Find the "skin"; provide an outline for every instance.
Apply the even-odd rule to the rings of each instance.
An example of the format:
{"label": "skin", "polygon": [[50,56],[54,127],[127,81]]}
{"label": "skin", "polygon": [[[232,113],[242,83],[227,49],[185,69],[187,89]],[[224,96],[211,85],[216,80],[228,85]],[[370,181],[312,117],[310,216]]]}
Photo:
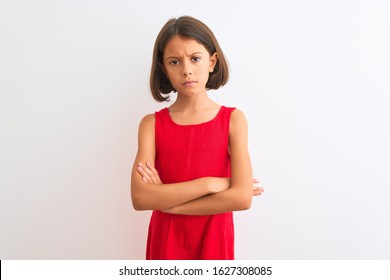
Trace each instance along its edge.
{"label": "skin", "polygon": [[[131,180],[131,194],[133,205],[136,210],[160,210],[167,213],[194,215],[207,215],[233,211],[245,210],[250,208],[253,196],[261,195],[264,190],[258,186],[259,181],[253,178],[250,158],[247,143],[247,122],[243,113],[237,109],[232,112],[230,121],[229,144],[231,163],[231,178],[206,177],[174,184],[163,184],[156,170],[152,164],[155,159],[154,127],[155,123],[154,113],[146,116],[140,121],[138,139],[138,150],[133,166]],[[194,40],[175,36],[167,44],[164,52],[163,61],[161,66],[165,74],[178,93],[176,101],[169,108],[169,112],[173,121],[181,125],[202,123],[214,118],[221,107],[207,96],[206,85],[209,73],[213,71],[218,59],[218,53],[210,55],[203,45]]]}

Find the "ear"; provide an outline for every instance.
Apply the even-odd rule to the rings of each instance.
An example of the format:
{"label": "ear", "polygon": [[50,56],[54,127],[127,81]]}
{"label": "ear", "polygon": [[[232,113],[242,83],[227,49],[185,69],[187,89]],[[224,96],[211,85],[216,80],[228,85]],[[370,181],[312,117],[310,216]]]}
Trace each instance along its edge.
{"label": "ear", "polygon": [[218,55],[216,51],[210,58],[210,62],[209,71],[211,73],[213,72],[218,60]]}

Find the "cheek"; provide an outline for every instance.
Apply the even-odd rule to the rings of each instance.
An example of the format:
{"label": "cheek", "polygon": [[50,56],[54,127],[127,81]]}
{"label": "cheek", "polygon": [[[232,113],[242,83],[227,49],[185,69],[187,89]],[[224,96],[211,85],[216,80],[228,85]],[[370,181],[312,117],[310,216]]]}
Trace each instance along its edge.
{"label": "cheek", "polygon": [[170,80],[175,77],[174,76],[174,75],[172,70],[168,69],[169,70],[164,70],[164,73],[166,77]]}

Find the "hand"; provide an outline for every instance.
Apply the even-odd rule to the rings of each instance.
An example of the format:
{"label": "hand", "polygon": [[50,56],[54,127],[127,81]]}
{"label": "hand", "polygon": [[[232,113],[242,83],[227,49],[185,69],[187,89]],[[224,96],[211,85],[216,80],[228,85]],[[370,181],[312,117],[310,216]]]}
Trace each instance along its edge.
{"label": "hand", "polygon": [[[210,177],[209,180],[210,186],[212,186],[212,192],[215,193],[226,190],[227,189],[230,187],[230,183],[231,179],[229,178],[224,178]],[[260,187],[259,184],[259,180],[255,178],[253,178],[253,196],[257,196],[261,195],[264,191],[264,188]]]}
{"label": "hand", "polygon": [[230,188],[231,179],[226,177],[207,177],[205,178],[208,186],[209,186],[211,193],[217,193],[228,189],[229,188]]}
{"label": "hand", "polygon": [[[211,180],[210,182],[214,183],[214,184],[218,187],[213,190],[215,190],[219,189],[219,191],[227,190],[230,186],[230,178],[220,178],[210,177],[212,178],[207,178]],[[264,191],[264,188],[260,187],[259,184],[259,180],[255,178],[253,178],[253,196],[257,196],[261,195]],[[174,206],[174,207],[167,209],[161,210],[162,212],[170,214],[178,214],[177,209],[177,207],[181,207],[179,206]]]}
{"label": "hand", "polygon": [[259,180],[254,178],[253,181],[253,196],[257,196],[261,195],[264,191],[264,188],[260,187],[259,184]]}
{"label": "hand", "polygon": [[144,182],[147,183],[158,184],[162,184],[162,182],[157,171],[150,162],[146,162],[146,164],[140,163],[138,163],[137,172],[141,175]]}

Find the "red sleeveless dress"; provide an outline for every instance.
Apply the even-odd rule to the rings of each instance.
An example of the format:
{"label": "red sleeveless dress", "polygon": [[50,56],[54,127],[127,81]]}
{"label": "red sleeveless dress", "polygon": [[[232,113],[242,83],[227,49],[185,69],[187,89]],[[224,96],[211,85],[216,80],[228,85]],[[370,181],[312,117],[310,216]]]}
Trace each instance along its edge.
{"label": "red sleeveless dress", "polygon": [[[230,114],[235,109],[222,106],[216,116],[211,120],[202,124],[186,125],[181,125],[174,123],[170,115],[167,107],[155,113],[155,129],[156,151],[155,166],[163,183],[174,183],[187,181],[202,177],[230,177],[230,158],[228,145]],[[161,260],[173,259],[178,260],[225,260],[234,259],[234,229],[232,212],[213,215],[204,215],[203,216],[168,214],[155,210],[151,216],[148,233],[146,259]]]}

